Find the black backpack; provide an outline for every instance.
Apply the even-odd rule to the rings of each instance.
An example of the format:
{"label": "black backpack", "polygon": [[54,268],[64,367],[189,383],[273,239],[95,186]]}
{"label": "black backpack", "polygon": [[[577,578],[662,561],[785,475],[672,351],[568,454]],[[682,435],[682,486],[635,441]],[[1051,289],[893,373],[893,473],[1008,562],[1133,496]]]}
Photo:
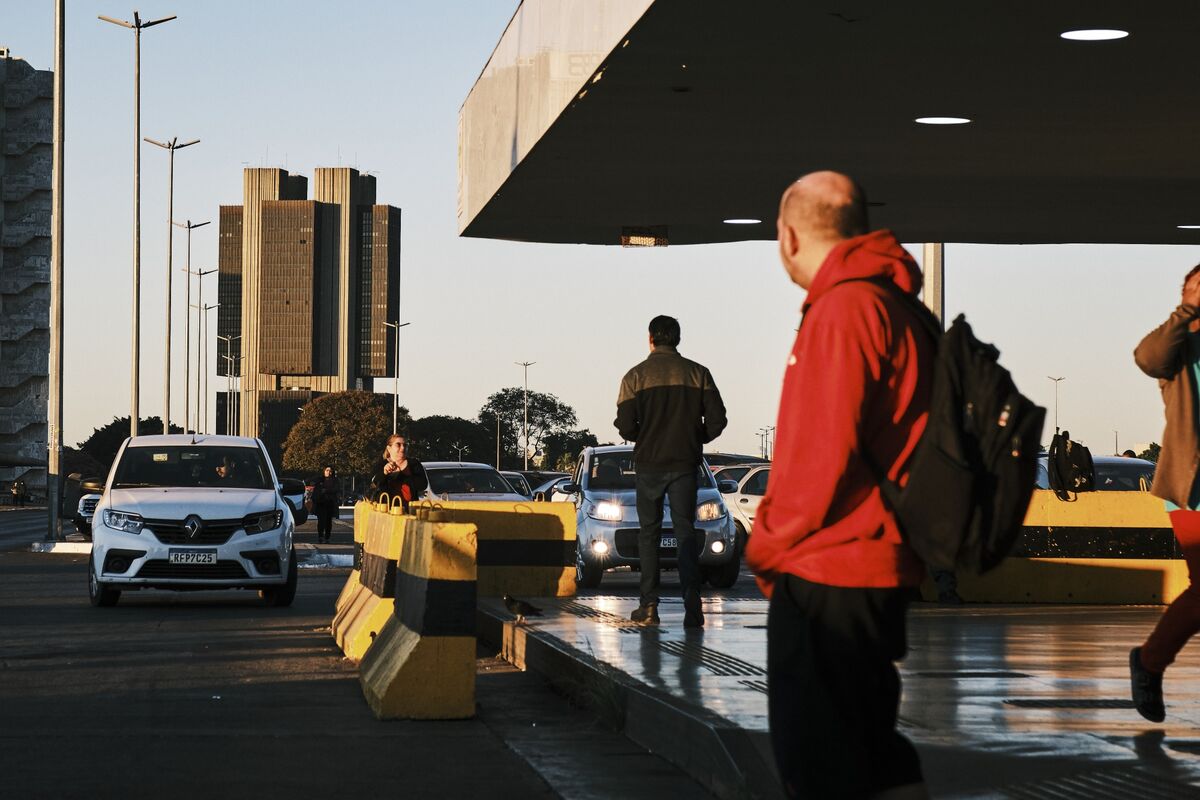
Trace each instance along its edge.
{"label": "black backpack", "polygon": [[1050,487],[1060,500],[1069,501],[1073,499],[1070,494],[1095,490],[1095,471],[1094,462],[1089,449],[1082,444],[1071,440],[1068,431],[1064,430],[1053,437],[1048,454],[1047,465],[1048,478]]}
{"label": "black backpack", "polygon": [[951,570],[959,567],[979,574],[994,568],[1006,557],[1019,535],[1035,484],[1038,455],[1046,411],[1018,392],[1008,371],[998,363],[998,349],[977,339],[961,313],[943,334],[939,319],[918,300],[889,281],[874,281],[900,296],[928,330],[937,345],[929,419],[912,457],[906,485],[902,488],[890,479],[869,454],[865,458],[880,479],[883,496],[894,512],[906,542],[931,570]]}

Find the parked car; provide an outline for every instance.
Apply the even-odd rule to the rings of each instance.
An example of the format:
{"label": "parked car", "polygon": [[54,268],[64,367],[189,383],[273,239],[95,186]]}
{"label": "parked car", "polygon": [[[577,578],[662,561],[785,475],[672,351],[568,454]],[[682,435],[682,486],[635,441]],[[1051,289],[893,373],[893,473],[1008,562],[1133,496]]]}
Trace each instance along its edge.
{"label": "parked car", "polygon": [[146,588],[181,590],[218,589],[254,589],[270,606],[290,606],[296,593],[297,566],[293,540],[295,523],[290,502],[286,500],[261,440],[230,436],[159,435],[124,440],[92,519],[93,548],[89,564],[89,597],[93,606],[115,606],[122,592]]}
{"label": "parked car", "polygon": [[291,508],[295,525],[299,526],[304,524],[308,518],[308,511],[305,502],[307,491],[304,481],[299,479],[284,478],[279,480],[280,486],[280,491],[284,498],[289,504]]}
{"label": "parked car", "polygon": [[560,490],[560,488],[573,481],[573,477],[568,475],[553,478],[537,486],[533,490],[533,497],[535,500],[539,498],[548,501],[560,501],[569,500],[570,496]]}
{"label": "parked car", "polygon": [[80,494],[73,522],[77,531],[87,539],[91,540],[91,527],[95,509],[101,498],[105,482],[100,478],[86,478],[79,481]]}
{"label": "parked car", "polygon": [[503,471],[501,474],[516,492],[528,499],[532,499],[533,493],[525,477],[522,473],[513,471]]}
{"label": "parked car", "polygon": [[711,468],[735,464],[739,465],[755,463],[769,463],[768,459],[758,456],[739,454],[713,452],[702,454],[705,460]]}
{"label": "parked car", "polygon": [[470,462],[423,462],[429,484],[426,494],[428,499],[467,500],[524,501],[530,499],[516,492],[499,471],[486,464]]}
{"label": "parked car", "polygon": [[730,480],[738,482],[755,466],[760,466],[762,462],[747,464],[737,464],[710,466],[712,473],[717,480]]}
{"label": "parked car", "polygon": [[534,487],[541,485],[555,479],[563,477],[570,477],[570,473],[558,471],[534,470],[519,470],[520,474],[524,476],[529,486]]}
{"label": "parked car", "polygon": [[[765,493],[771,470],[770,464],[760,464],[748,468],[737,480],[737,490],[725,496],[731,511],[735,522],[739,552],[744,553],[747,540],[752,528],[757,507]],[[733,469],[723,469],[719,474],[718,480],[732,478]]]}
{"label": "parked car", "polygon": [[[579,586],[592,589],[601,583],[604,571],[619,566],[639,567],[638,542],[639,525],[636,507],[633,446],[585,447],[579,459],[573,481],[563,487],[577,508],[576,580]],[[696,529],[705,538],[699,561],[703,578],[716,588],[728,588],[736,582],[740,569],[740,554],[735,544],[736,528],[723,498],[708,468],[702,464],[697,471],[697,500]],[[664,510],[662,537],[659,550],[660,568],[677,568],[677,548],[669,507]],[[723,488],[731,490],[736,487],[729,482]]]}
{"label": "parked car", "polygon": [[[1149,491],[1153,481],[1156,464],[1145,459],[1116,456],[1094,456],[1093,460],[1095,469],[1095,487],[1097,491]],[[1038,462],[1035,487],[1041,489],[1049,489],[1048,454],[1043,453],[1038,456]]]}

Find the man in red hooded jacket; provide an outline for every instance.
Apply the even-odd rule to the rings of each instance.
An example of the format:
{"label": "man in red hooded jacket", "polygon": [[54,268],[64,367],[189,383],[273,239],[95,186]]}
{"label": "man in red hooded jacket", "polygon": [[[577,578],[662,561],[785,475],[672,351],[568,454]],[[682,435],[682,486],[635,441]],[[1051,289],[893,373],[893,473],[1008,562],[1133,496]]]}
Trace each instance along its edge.
{"label": "man in red hooded jacket", "polygon": [[776,759],[789,796],[810,798],[927,797],[916,750],[895,728],[900,694],[899,676],[894,665],[906,652],[905,616],[909,595],[923,578],[924,566],[901,538],[897,522],[882,496],[873,464],[903,485],[908,462],[925,426],[929,406],[935,343],[896,290],[916,295],[921,285],[920,269],[889,231],[868,232],[865,196],[852,180],[836,172],[817,172],[801,178],[784,192],[777,224],[781,259],[790,279],[808,292],[803,308],[804,318],[787,363],[778,418],[775,458],[767,492],[759,506],[746,555],[769,602],[768,667],[770,727]]}

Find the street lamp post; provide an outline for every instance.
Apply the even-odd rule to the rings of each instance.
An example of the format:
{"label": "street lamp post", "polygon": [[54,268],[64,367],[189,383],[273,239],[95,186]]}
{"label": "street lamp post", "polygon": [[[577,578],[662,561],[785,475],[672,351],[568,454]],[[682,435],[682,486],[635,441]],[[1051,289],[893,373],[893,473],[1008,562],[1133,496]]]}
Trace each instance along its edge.
{"label": "street lamp post", "polygon": [[140,148],[141,141],[140,124],[140,38],[141,30],[176,19],[175,15],[150,21],[143,21],[135,10],[133,23],[101,15],[98,19],[134,30],[135,50],[134,87],[134,140],[135,148],[134,169],[133,282],[131,315],[132,321],[131,437],[138,436],[139,407],[140,349],[140,264],[141,260],[140,233]]}
{"label": "street lamp post", "polygon": [[458,458],[459,462],[462,462],[463,452],[465,451],[469,451],[469,447],[458,442],[455,442],[448,445],[452,448],[456,449],[458,452]]}
{"label": "street lamp post", "polygon": [[[144,141],[167,150],[169,155],[168,205],[167,215],[168,227],[168,241],[166,295],[165,360],[164,373],[164,406],[163,429],[164,434],[169,434],[169,425],[171,390],[171,348],[173,249],[173,180],[175,151],[199,143],[198,139],[182,143],[178,143],[178,137],[174,137],[166,142],[160,142],[145,136]],[[185,416],[185,429],[187,421]]]}
{"label": "street lamp post", "polygon": [[190,401],[191,397],[190,377],[191,373],[190,344],[190,332],[191,328],[190,317],[190,289],[192,272],[190,264],[191,246],[191,234],[193,229],[210,224],[209,220],[194,224],[188,219],[184,224],[172,223],[176,226],[187,230],[187,252],[184,272],[188,275],[185,281],[185,376],[185,417],[184,424],[185,432],[191,421]]}
{"label": "street lamp post", "polygon": [[63,540],[61,522],[62,484],[61,466],[63,413],[63,311],[64,201],[65,63],[65,0],[55,0],[55,37],[53,91],[52,209],[50,291],[47,414],[47,539]]}
{"label": "street lamp post", "polygon": [[[217,271],[215,268],[208,270],[198,270],[188,273],[197,277],[198,291],[198,299],[197,304],[188,307],[197,309],[197,331],[199,337],[201,324],[201,311],[204,307],[203,300],[203,278],[207,275]],[[201,352],[200,339],[197,344],[196,370],[197,374],[196,395],[196,407],[197,421],[193,431],[200,432],[201,382]]]}
{"label": "street lamp post", "polygon": [[[207,326],[208,312],[218,307],[220,303],[216,304],[195,306],[200,316],[200,323],[201,337],[203,344],[203,367],[202,374],[204,379],[203,398],[203,409],[202,413],[199,397],[197,401],[197,410],[199,417],[196,432],[207,434],[207,422],[208,418],[207,409],[208,394],[207,389],[208,357],[208,345]],[[197,390],[201,391],[201,384],[200,375],[198,375]],[[202,419],[203,425],[199,424]]]}
{"label": "street lamp post", "polygon": [[774,433],[776,429],[776,426],[766,426],[765,430],[766,436],[765,458],[769,461],[772,460],[772,456],[774,439]]}
{"label": "street lamp post", "polygon": [[528,471],[529,449],[528,424],[528,367],[533,365],[537,362],[514,362],[515,364],[524,367],[524,413],[523,434],[525,442],[524,447],[524,469]]}
{"label": "street lamp post", "polygon": [[1058,383],[1065,379],[1065,376],[1059,377],[1047,376],[1050,380],[1054,382],[1055,398],[1055,407],[1054,422],[1056,435],[1059,431],[1058,418]]}
{"label": "street lamp post", "polygon": [[384,325],[395,329],[394,393],[393,414],[393,435],[398,434],[398,410],[400,402],[398,392],[399,369],[400,359],[400,329],[411,324],[410,322],[400,323],[398,318],[396,322],[390,322],[384,321]]}
{"label": "street lamp post", "polygon": [[[228,435],[232,435],[232,414],[231,410],[232,406],[232,396],[230,390],[230,381],[233,371],[233,366],[232,345],[233,341],[241,339],[241,335],[227,336],[222,336],[218,334],[216,338],[220,341],[224,342],[226,346],[226,353],[218,356],[226,359],[227,367],[227,374],[226,415],[227,419],[226,432]],[[239,363],[241,358],[240,353],[238,357]]]}

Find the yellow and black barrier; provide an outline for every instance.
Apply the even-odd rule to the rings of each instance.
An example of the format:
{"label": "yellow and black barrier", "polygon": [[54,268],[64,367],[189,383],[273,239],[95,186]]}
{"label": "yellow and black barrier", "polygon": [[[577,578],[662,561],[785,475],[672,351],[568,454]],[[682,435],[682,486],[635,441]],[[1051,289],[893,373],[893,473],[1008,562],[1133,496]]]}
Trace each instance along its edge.
{"label": "yellow and black barrier", "polygon": [[[967,601],[1003,603],[1158,604],[1169,603],[1189,585],[1187,566],[1181,559],[1162,500],[1146,492],[1102,491],[1077,494],[1072,501],[1060,501],[1051,490],[1035,490],[1023,523],[1022,533],[1011,555],[996,568],[984,575],[958,574],[958,591]],[[927,600],[937,596],[931,580],[921,588]]]}
{"label": "yellow and black barrier", "polygon": [[523,597],[571,596],[575,594],[576,512],[574,504],[547,502],[445,501],[416,505],[416,512],[420,514],[422,505],[452,521],[473,523],[478,529],[478,596],[497,597],[507,594]]}
{"label": "yellow and black barrier", "polygon": [[337,602],[331,629],[336,642],[349,659],[360,661],[385,621],[393,612],[395,563],[400,554],[406,525],[413,517],[402,514],[400,504],[389,504],[385,499],[376,504],[360,503],[355,509],[355,566]]}
{"label": "yellow and black barrier", "polygon": [[368,501],[362,500],[355,504],[353,511],[353,522],[354,558],[352,570],[348,579],[335,602],[335,619],[350,602],[361,586],[360,580],[362,552],[368,527],[370,514],[375,509],[375,504]]}
{"label": "yellow and black barrier", "polygon": [[394,614],[385,621],[360,663],[360,682],[366,699],[377,719],[459,719],[474,716],[477,528],[473,523],[412,519],[408,524],[395,574]]}

